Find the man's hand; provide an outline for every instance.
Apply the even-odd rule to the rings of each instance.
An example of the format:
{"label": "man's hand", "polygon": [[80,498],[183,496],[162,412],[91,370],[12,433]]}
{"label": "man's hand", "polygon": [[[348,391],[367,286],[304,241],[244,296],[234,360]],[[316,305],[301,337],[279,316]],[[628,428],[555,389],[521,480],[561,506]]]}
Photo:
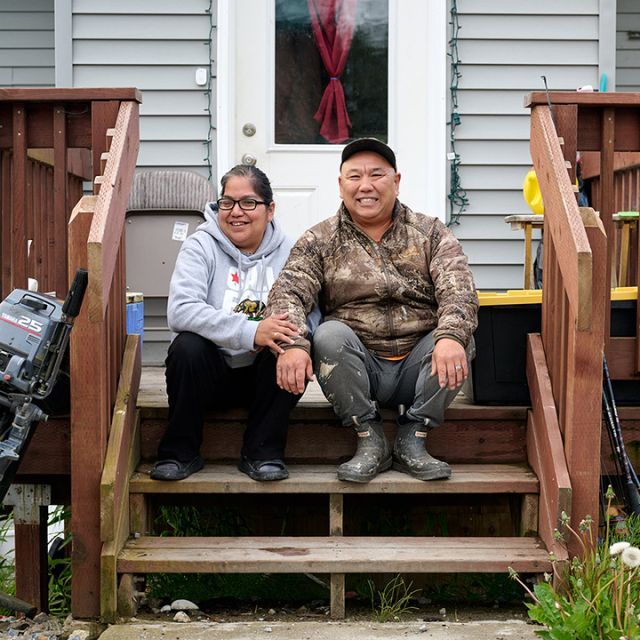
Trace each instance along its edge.
{"label": "man's hand", "polygon": [[441,338],[435,345],[432,356],[432,368],[431,375],[437,375],[441,389],[447,387],[452,390],[462,385],[468,376],[468,363],[464,347],[458,342],[450,338]]}
{"label": "man's hand", "polygon": [[291,348],[278,356],[276,369],[277,373],[277,383],[280,388],[293,394],[302,394],[305,389],[305,381],[313,379],[313,370],[311,358],[307,352],[300,348]]}
{"label": "man's hand", "polygon": [[294,338],[299,336],[300,332],[297,326],[291,322],[287,321],[288,313],[281,313],[272,315],[259,322],[254,341],[255,345],[261,347],[268,347],[273,350],[276,354],[284,354],[284,349],[277,343],[294,344]]}

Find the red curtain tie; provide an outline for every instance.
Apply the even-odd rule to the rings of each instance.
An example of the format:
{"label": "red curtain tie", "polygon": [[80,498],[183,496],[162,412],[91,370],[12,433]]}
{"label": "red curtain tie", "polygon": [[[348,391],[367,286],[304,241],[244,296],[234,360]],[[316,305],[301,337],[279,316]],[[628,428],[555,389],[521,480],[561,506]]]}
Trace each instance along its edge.
{"label": "red curtain tie", "polygon": [[308,0],[309,9],[314,37],[326,71],[329,75],[329,81],[324,91],[314,119],[320,123],[320,135],[328,141],[336,144],[348,140],[351,123],[347,110],[343,87],[340,77],[345,68],[352,41],[356,18],[357,0]]}

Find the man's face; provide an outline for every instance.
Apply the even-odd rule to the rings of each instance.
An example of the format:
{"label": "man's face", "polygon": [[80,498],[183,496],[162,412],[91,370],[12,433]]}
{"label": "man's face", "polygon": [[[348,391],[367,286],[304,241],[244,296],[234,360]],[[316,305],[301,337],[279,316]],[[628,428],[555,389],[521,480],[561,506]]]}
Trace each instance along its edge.
{"label": "man's face", "polygon": [[365,151],[352,155],[342,166],[339,181],[340,196],[356,224],[364,228],[384,223],[390,219],[399,190],[400,174],[394,171],[393,167],[381,156],[373,152]]}

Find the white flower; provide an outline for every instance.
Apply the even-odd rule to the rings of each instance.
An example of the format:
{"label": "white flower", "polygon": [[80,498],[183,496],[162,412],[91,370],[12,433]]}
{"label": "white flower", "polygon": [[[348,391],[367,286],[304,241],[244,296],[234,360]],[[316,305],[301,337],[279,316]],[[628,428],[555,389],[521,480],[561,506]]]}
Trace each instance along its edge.
{"label": "white flower", "polygon": [[621,553],[625,549],[631,547],[630,543],[624,541],[614,543],[610,546],[609,553],[611,556],[615,556]]}
{"label": "white flower", "polygon": [[625,565],[631,568],[635,568],[640,566],[640,549],[636,547],[629,546],[623,550],[621,554],[621,558]]}

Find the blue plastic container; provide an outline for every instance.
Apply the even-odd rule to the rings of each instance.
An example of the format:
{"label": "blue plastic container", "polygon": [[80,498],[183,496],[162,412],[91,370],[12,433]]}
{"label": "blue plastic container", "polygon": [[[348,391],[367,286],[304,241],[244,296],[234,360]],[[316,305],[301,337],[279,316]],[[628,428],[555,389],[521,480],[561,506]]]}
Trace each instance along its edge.
{"label": "blue plastic container", "polygon": [[126,315],[126,331],[128,335],[137,334],[141,336],[140,341],[143,342],[144,336],[144,298],[142,293],[138,292],[127,292]]}

